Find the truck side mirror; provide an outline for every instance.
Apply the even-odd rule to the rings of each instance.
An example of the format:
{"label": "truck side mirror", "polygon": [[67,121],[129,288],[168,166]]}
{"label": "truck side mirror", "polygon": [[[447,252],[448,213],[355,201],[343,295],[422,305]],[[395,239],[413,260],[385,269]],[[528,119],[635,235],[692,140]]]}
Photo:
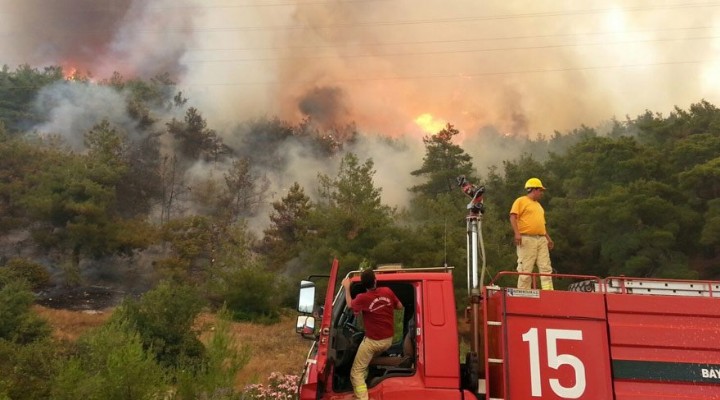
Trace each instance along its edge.
{"label": "truck side mirror", "polygon": [[315,285],[313,281],[302,280],[300,286],[299,297],[297,310],[302,313],[306,314],[310,314],[314,311],[315,301]]}
{"label": "truck side mirror", "polygon": [[296,333],[300,334],[304,338],[315,339],[315,318],[311,316],[301,315],[297,317],[296,326]]}

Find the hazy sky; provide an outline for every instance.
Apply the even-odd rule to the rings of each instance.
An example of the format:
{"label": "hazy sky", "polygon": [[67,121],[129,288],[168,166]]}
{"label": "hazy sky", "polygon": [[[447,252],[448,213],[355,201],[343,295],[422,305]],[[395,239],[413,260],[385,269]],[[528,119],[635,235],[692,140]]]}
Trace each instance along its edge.
{"label": "hazy sky", "polygon": [[169,72],[177,78],[181,87],[217,125],[257,115],[278,115],[294,122],[308,114],[321,123],[357,122],[361,130],[396,136],[436,128],[448,120],[459,127],[464,134],[472,134],[489,125],[506,134],[532,134],[568,130],[583,124],[593,126],[612,117],[635,116],[647,109],[667,114],[676,105],[684,109],[703,98],[715,104],[720,103],[720,2],[693,0],[587,0],[583,1],[373,0],[0,0],[0,62],[13,68],[22,62],[37,66],[59,64],[106,79],[115,69],[127,76]]}

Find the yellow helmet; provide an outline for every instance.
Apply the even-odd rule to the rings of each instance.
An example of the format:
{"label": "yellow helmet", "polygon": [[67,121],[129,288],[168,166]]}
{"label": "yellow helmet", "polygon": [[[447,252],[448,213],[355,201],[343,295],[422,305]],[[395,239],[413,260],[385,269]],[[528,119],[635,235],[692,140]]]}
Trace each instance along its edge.
{"label": "yellow helmet", "polygon": [[536,178],[531,178],[526,181],[525,185],[525,189],[534,188],[541,188],[544,190],[546,189],[543,185],[540,179]]}

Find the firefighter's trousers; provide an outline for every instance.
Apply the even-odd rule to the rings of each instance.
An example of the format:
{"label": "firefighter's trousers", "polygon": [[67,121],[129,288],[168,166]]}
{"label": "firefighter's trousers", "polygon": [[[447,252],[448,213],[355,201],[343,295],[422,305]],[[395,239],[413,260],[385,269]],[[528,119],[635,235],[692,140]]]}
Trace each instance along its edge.
{"label": "firefighter's trousers", "polygon": [[[547,238],[543,235],[522,235],[522,242],[517,247],[518,264],[517,271],[521,273],[532,273],[536,263],[541,274],[551,274],[552,270]],[[529,275],[520,275],[518,278],[518,288],[523,289],[530,289],[533,277]],[[544,290],[553,290],[552,276],[540,276],[541,288]]]}
{"label": "firefighter's trousers", "polygon": [[374,356],[378,355],[387,350],[392,343],[392,337],[379,340],[374,340],[366,337],[362,340],[352,366],[350,376],[356,398],[360,400],[368,400],[368,391],[366,383],[366,377],[370,362]]}

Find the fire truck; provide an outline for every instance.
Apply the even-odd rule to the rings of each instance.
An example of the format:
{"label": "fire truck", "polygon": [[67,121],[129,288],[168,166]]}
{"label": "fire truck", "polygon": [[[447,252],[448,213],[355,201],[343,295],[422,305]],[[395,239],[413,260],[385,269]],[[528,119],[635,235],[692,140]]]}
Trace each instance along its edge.
{"label": "fire truck", "polygon": [[[470,188],[466,193],[474,195],[467,221],[467,276],[468,306],[459,322],[453,283],[453,267],[403,268],[399,266],[383,266],[376,269],[377,285],[391,288],[405,307],[396,312],[396,335],[391,349],[371,361],[367,379],[369,398],[397,400],[428,399],[720,399],[720,282],[710,281],[568,275],[553,274],[553,279],[571,280],[567,290],[540,290],[534,282],[531,289],[519,289],[507,284],[520,274],[502,271],[487,284],[483,284],[485,272],[481,230],[482,210],[477,194]],[[355,353],[363,337],[362,324],[346,304],[342,286],[337,290],[339,262],[334,260],[327,275],[309,277],[301,282],[296,330],[302,337],[313,340],[299,385],[300,400],[349,400],[354,398],[349,376]],[[360,271],[352,271],[346,275],[352,280],[351,291],[353,297],[362,290],[359,280]],[[461,340],[458,327],[464,318],[469,324],[469,340]],[[316,298],[317,279],[327,279],[325,294]],[[541,274],[530,274],[535,282]],[[482,270],[478,267],[480,257],[483,261]]]}

